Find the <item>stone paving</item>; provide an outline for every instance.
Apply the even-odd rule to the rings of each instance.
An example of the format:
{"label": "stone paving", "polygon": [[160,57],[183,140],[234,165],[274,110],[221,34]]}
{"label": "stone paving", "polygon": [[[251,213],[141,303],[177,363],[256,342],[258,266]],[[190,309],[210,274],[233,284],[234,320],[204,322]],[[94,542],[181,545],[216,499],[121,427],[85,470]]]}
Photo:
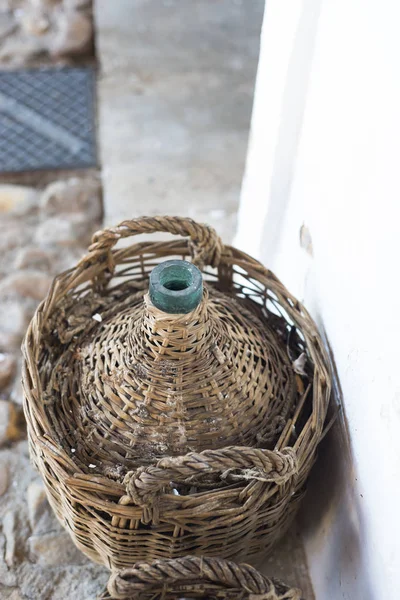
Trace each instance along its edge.
{"label": "stone paving", "polygon": [[0,0],[0,64],[3,68],[7,67],[12,68],[23,66],[41,66],[48,63],[68,64],[77,59],[82,60],[91,56],[93,48],[92,0]]}
{"label": "stone paving", "polygon": [[[22,408],[20,343],[34,310],[45,294],[54,275],[75,263],[85,251],[93,232],[101,227],[103,210],[100,176],[95,169],[83,171],[53,171],[0,175],[0,598],[14,600],[94,600],[107,579],[107,570],[89,562],[75,547],[67,534],[58,523],[48,505],[41,480],[30,464]],[[57,65],[93,64],[93,28],[91,16],[91,2],[79,0],[0,0],[0,70]]]}
{"label": "stone paving", "polygon": [[0,185],[0,521],[0,598],[47,600],[89,599],[94,598],[106,579],[106,570],[91,564],[74,546],[67,533],[63,531],[48,506],[42,483],[29,463],[22,404],[20,344],[28,323],[37,304],[44,296],[54,275],[75,263],[85,251],[94,230],[99,229],[102,221],[101,183],[97,174],[87,174],[54,181],[43,188],[5,184]]}

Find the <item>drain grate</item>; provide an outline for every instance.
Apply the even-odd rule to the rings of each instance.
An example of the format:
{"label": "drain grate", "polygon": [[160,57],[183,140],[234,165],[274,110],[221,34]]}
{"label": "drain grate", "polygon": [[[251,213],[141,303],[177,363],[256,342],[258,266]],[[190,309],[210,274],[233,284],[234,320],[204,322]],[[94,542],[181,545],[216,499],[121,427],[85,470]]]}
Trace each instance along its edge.
{"label": "drain grate", "polygon": [[94,70],[90,68],[46,68],[46,69],[0,73],[0,172],[10,172],[45,169],[77,168],[95,166],[97,161],[95,135],[95,77]]}

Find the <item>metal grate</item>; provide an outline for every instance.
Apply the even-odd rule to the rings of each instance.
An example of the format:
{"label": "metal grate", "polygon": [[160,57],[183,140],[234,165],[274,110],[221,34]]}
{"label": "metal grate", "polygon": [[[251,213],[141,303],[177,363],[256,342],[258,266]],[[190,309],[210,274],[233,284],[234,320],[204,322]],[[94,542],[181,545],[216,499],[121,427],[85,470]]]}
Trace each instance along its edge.
{"label": "metal grate", "polygon": [[95,79],[94,70],[90,68],[45,68],[47,69],[0,73],[0,172],[9,172],[45,169],[76,168],[95,166],[97,161],[95,135]]}

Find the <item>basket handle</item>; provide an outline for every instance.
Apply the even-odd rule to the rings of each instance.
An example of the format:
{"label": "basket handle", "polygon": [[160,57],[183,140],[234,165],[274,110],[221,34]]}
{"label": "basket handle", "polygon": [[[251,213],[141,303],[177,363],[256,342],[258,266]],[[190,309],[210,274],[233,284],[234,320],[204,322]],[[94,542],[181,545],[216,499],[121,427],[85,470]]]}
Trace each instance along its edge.
{"label": "basket handle", "polygon": [[193,452],[182,456],[163,458],[154,465],[139,468],[134,471],[128,472],[124,479],[127,495],[135,504],[144,508],[150,507],[171,482],[182,482],[196,475],[220,473],[223,478],[228,472],[239,470],[238,479],[251,481],[255,480],[283,485],[298,473],[297,459],[294,450],[288,446],[281,451],[276,451],[246,447],[234,446],[215,450],[208,450],[198,453]]}
{"label": "basket handle", "polygon": [[92,236],[92,243],[89,247],[89,253],[81,260],[79,264],[90,264],[105,259],[112,265],[111,250],[120,239],[146,233],[165,232],[190,238],[190,247],[193,262],[200,267],[209,264],[214,267],[218,266],[223,247],[223,243],[213,228],[207,225],[198,223],[189,218],[165,216],[143,217],[123,221],[117,226],[98,231]]}
{"label": "basket handle", "polygon": [[220,558],[212,558],[187,556],[182,558],[172,559],[160,559],[149,563],[143,562],[137,563],[131,567],[112,573],[107,584],[108,594],[103,595],[102,599],[127,600],[131,599],[146,600],[158,598],[170,599],[195,593],[197,597],[208,598],[215,595],[219,598],[236,598],[243,600],[302,600],[300,590],[288,587],[275,579],[271,579],[261,574],[254,568],[245,564],[240,564]]}

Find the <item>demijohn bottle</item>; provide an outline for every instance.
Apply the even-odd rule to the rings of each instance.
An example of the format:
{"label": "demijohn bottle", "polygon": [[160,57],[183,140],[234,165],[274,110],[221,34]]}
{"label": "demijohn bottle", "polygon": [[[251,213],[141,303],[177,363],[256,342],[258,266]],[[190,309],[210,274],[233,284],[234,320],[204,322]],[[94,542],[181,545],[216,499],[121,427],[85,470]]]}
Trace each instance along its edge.
{"label": "demijohn bottle", "polygon": [[[293,370],[283,345],[270,329],[244,303],[204,282],[201,271],[194,265],[184,260],[168,260],[157,265],[150,274],[148,289],[136,295],[137,299],[132,305],[127,302],[121,314],[104,314],[96,339],[82,345],[78,372],[85,374],[81,391],[81,410],[91,417],[81,423],[81,437],[94,436],[98,454],[105,465],[110,459],[109,454],[102,455],[102,430],[107,438],[107,453],[111,446],[122,465],[130,463],[133,456],[143,464],[164,456],[234,445],[271,447],[282,429],[288,408],[294,399]],[[113,411],[117,413],[120,426],[113,428]]]}

